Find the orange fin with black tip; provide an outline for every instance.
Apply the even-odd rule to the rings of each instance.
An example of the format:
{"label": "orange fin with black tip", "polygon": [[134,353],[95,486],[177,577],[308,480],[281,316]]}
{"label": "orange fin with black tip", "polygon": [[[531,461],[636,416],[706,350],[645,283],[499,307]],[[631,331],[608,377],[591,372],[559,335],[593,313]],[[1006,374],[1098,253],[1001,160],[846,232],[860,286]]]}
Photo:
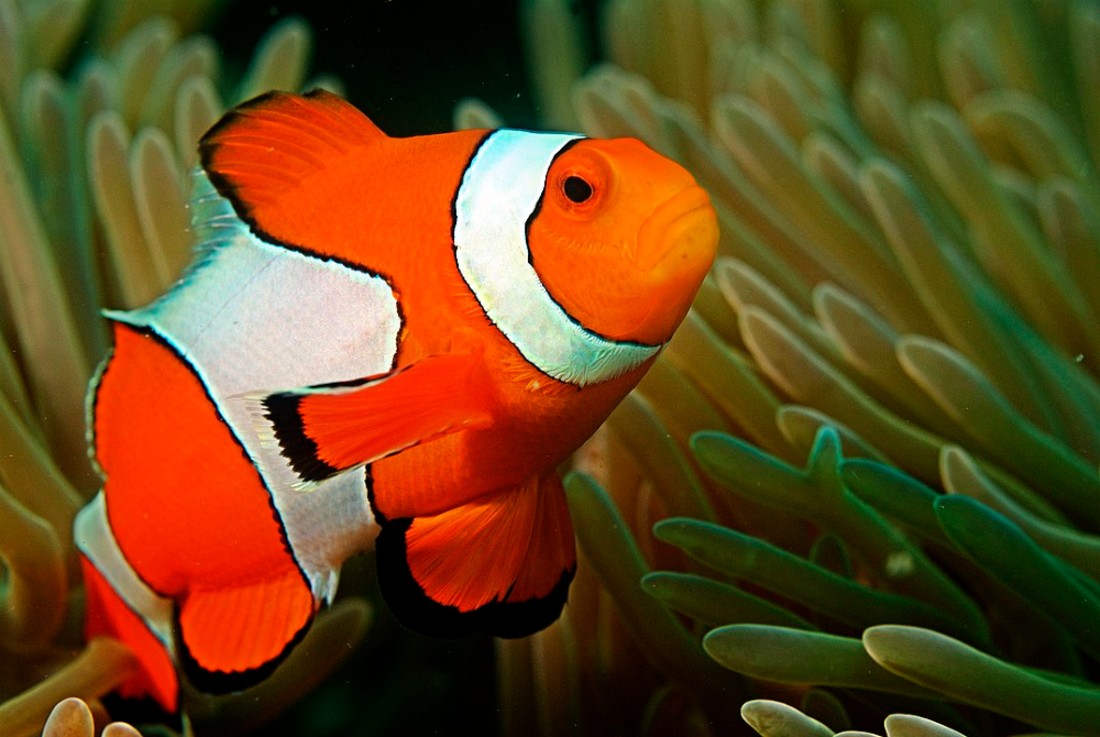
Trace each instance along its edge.
{"label": "orange fin with black tip", "polygon": [[379,582],[383,596],[400,621],[413,629],[438,637],[454,637],[476,632],[507,638],[524,637],[545,628],[559,617],[577,566],[573,530],[560,480],[553,474],[520,486],[491,493],[472,502],[431,517],[406,518],[384,521],[376,545]]}
{"label": "orange fin with black tip", "polygon": [[480,354],[462,353],[430,356],[383,375],[349,385],[311,388],[271,394],[261,399],[257,413],[270,425],[281,451],[304,484],[316,482],[347,469],[372,462],[427,441],[459,430],[488,427],[492,421],[489,383]]}
{"label": "orange fin with black tip", "polygon": [[289,209],[294,213],[293,200],[304,193],[312,176],[326,171],[335,163],[343,161],[352,149],[388,139],[386,135],[355,107],[335,94],[319,89],[301,95],[276,91],[266,93],[243,103],[226,113],[199,141],[200,163],[219,193],[232,202],[239,216],[258,232],[270,234],[275,241]]}
{"label": "orange fin with black tip", "polygon": [[194,685],[208,693],[224,693],[249,687],[266,678],[304,636],[312,622],[316,607],[312,593],[299,571],[291,568],[283,573],[259,582],[207,591],[191,591],[180,601],[177,610],[177,650],[180,663]]}

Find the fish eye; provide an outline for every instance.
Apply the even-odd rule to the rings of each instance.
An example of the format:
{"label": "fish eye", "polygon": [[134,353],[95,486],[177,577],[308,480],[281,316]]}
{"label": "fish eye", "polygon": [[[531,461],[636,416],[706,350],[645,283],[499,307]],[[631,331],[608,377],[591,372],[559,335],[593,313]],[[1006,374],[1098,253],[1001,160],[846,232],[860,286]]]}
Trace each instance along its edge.
{"label": "fish eye", "polygon": [[564,179],[562,186],[562,190],[567,199],[576,204],[582,204],[588,201],[593,195],[593,187],[588,181],[581,177],[576,175],[570,175]]}

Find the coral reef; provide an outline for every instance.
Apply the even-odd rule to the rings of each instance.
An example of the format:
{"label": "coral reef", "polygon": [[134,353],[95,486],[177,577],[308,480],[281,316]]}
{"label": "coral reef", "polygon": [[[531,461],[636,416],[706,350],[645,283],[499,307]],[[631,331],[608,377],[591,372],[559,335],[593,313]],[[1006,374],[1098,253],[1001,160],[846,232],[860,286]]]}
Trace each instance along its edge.
{"label": "coral reef", "polygon": [[[71,532],[72,516],[98,484],[86,457],[84,430],[84,391],[93,368],[107,350],[99,309],[136,306],[164,290],[191,256],[185,202],[197,139],[228,105],[272,88],[297,89],[305,83],[310,44],[309,29],[299,20],[284,21],[269,32],[242,78],[230,80],[219,68],[221,58],[209,37],[188,34],[211,10],[212,2],[44,0],[0,0],[0,299],[0,490],[0,734],[29,735],[40,731],[55,704],[66,696],[86,700],[61,702],[51,718],[50,734],[92,735],[93,717],[101,729],[107,716],[97,702],[135,667],[127,650],[112,641],[81,642],[82,593]],[[348,599],[324,614],[283,674],[238,698],[193,701],[196,724],[230,713],[236,730],[272,718],[339,664],[364,633],[371,612],[362,600]],[[103,734],[131,734],[116,724]],[[311,82],[332,88],[333,80]]]}
{"label": "coral reef", "polygon": [[[1100,10],[1090,1],[891,3],[879,0],[610,0],[601,24],[608,62],[577,78],[587,59],[572,39],[585,37],[568,2],[534,0],[525,4],[542,109],[546,118],[599,136],[634,135],[689,167],[712,194],[724,229],[720,256],[688,319],[649,376],[582,453],[566,484],[583,556],[566,617],[527,641],[500,643],[500,690],[507,734],[728,734],[815,736],[856,729],[908,735],[1100,734],[1099,640],[1100,604],[1100,333],[1096,285],[1100,282],[1100,93]],[[491,112],[469,102],[455,113],[459,126],[491,119]]]}

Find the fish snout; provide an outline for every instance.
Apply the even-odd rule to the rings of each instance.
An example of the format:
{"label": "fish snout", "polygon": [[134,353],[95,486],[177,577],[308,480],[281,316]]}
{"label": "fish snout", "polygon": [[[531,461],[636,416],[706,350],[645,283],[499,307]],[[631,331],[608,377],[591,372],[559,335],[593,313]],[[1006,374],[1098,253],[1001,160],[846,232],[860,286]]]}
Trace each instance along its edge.
{"label": "fish snout", "polygon": [[698,185],[691,185],[659,205],[644,222],[636,243],[635,262],[646,295],[644,315],[639,322],[645,328],[638,331],[637,339],[654,344],[666,342],[686,314],[715,256],[719,233],[716,213],[706,192]]}
{"label": "fish snout", "polygon": [[713,261],[718,239],[717,217],[707,193],[700,187],[693,184],[660,204],[644,221],[638,235],[634,262],[638,269],[649,274],[658,283],[668,280],[690,279],[696,276],[700,280]]}

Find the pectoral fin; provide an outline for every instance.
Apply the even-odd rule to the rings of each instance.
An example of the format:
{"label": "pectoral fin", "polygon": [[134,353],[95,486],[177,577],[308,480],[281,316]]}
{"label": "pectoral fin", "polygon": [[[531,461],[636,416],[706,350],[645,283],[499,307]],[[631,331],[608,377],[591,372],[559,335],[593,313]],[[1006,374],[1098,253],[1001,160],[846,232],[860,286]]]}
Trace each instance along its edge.
{"label": "pectoral fin", "polygon": [[445,354],[428,357],[389,373],[341,386],[308,388],[271,394],[261,399],[259,413],[270,426],[281,452],[304,483],[317,482],[346,469],[372,462],[455,431],[487,427],[492,423],[491,401],[479,354]]}

